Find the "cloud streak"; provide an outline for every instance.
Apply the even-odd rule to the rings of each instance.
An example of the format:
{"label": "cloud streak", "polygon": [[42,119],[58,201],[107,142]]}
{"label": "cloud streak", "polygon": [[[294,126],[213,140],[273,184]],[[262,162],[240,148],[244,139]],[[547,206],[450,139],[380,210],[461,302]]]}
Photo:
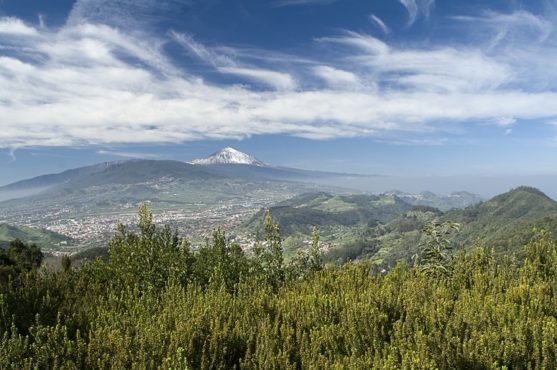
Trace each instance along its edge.
{"label": "cloud streak", "polygon": [[383,20],[380,19],[380,18],[373,14],[372,13],[369,17],[369,18],[372,23],[373,24],[382,31],[383,34],[387,35],[391,33],[391,31],[389,27],[385,24]]}
{"label": "cloud streak", "polygon": [[407,26],[413,25],[420,16],[424,17],[425,19],[429,19],[431,8],[434,6],[435,0],[398,0],[406,9],[408,13],[408,17]]}

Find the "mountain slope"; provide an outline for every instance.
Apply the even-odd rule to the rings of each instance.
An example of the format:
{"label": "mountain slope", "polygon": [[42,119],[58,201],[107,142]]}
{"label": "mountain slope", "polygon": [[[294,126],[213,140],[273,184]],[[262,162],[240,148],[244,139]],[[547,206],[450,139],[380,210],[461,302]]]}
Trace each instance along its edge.
{"label": "mountain slope", "polygon": [[[282,236],[285,238],[285,250],[289,256],[294,255],[297,249],[307,247],[313,226],[318,226],[323,245],[334,245],[341,248],[358,238],[360,230],[368,225],[376,225],[386,223],[413,207],[394,195],[334,195],[323,192],[314,192],[300,195],[277,204],[269,208],[269,212],[280,226]],[[262,222],[265,210],[261,210],[244,226],[252,232],[262,234]]]}
{"label": "mountain slope", "polygon": [[[461,229],[459,233],[453,236],[455,250],[463,249],[468,250],[474,248],[478,241],[481,245],[494,249],[500,255],[513,253],[521,257],[523,252],[523,247],[532,237],[534,227],[542,227],[557,237],[557,203],[537,189],[526,187],[520,187],[473,206],[462,209],[456,209],[443,213],[433,209],[419,208],[401,215],[386,224],[370,228],[362,233],[369,236],[362,241],[361,254],[354,256],[358,258],[370,258],[377,263],[392,266],[399,259],[410,261],[412,256],[420,252],[419,245],[421,234],[421,230],[426,223],[434,220],[457,222],[461,224]],[[355,255],[353,251],[345,251],[341,249],[334,252],[334,256]]]}
{"label": "mountain slope", "polygon": [[89,173],[71,180],[64,184],[64,187],[84,188],[85,187],[114,184],[137,184],[162,179],[189,180],[207,180],[225,177],[215,172],[206,168],[178,161],[164,160],[132,160],[121,162],[115,162],[99,171]]}
{"label": "mountain slope", "polygon": [[43,249],[49,249],[57,246],[63,243],[71,243],[72,239],[60,234],[44,229],[26,227],[24,226],[18,227],[4,223],[0,223],[0,246],[5,245],[14,240],[19,239],[25,243],[34,243]]}
{"label": "mountain slope", "polygon": [[[387,222],[412,207],[395,196],[357,195],[333,195],[322,192],[303,194],[269,208],[269,212],[281,227],[281,231],[285,237],[295,232],[310,233],[312,226],[322,227],[327,226],[352,226],[374,222]],[[264,211],[260,210],[249,223],[261,223]]]}
{"label": "mountain slope", "polygon": [[557,231],[557,203],[542,192],[534,188],[528,187],[520,187],[474,206],[469,207],[463,210],[448,211],[441,219],[462,223],[462,228],[457,239],[464,248],[471,248],[477,239],[486,246],[495,248],[499,253],[516,252],[522,252],[521,247],[529,238],[532,234],[532,227],[543,226],[551,231]]}

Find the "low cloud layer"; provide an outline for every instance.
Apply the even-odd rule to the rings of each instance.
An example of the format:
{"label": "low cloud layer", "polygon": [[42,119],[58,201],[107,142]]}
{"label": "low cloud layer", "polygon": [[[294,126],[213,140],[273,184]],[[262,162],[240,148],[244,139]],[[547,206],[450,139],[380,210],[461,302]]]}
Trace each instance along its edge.
{"label": "low cloud layer", "polygon": [[[557,84],[546,80],[557,73],[557,49],[552,20],[524,11],[509,14],[483,13],[475,17],[456,17],[453,21],[465,30],[484,30],[479,45],[433,45],[418,48],[394,46],[370,35],[346,31],[316,39],[314,44],[328,47],[331,57],[327,61],[317,60],[301,52],[297,55],[284,55],[263,50],[247,53],[228,45],[208,46],[196,41],[192,36],[171,31],[162,37],[122,33],[119,28],[80,18],[74,12],[70,21],[63,28],[53,29],[27,24],[16,18],[0,18],[0,147],[57,146],[97,144],[182,142],[191,140],[244,138],[252,135],[283,134],[315,139],[364,136],[399,139],[407,134],[420,134],[426,142],[430,134],[479,123],[508,128],[520,120],[537,120],[553,122],[557,119]],[[178,45],[218,75],[237,80],[211,83],[183,63],[178,63],[165,53],[167,43]],[[421,14],[427,17],[432,1],[403,1],[412,22]],[[536,34],[528,44],[513,42],[522,36]],[[386,34],[388,29],[377,17],[376,21]]]}

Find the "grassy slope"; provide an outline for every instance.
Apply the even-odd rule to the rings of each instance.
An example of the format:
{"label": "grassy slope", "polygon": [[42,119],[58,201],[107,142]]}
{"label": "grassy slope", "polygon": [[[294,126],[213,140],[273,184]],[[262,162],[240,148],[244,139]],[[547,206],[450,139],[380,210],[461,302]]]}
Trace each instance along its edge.
{"label": "grassy slope", "polygon": [[11,241],[15,239],[19,239],[26,243],[34,243],[44,249],[52,248],[62,242],[71,242],[71,239],[65,236],[48,230],[26,227],[24,226],[18,227],[4,223],[0,224],[0,245],[6,245]]}

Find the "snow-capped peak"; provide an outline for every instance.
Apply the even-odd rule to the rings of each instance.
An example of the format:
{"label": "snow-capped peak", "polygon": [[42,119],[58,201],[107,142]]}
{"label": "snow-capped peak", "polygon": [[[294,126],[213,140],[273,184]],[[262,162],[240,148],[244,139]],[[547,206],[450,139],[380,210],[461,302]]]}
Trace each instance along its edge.
{"label": "snow-capped peak", "polygon": [[201,165],[231,164],[241,164],[257,166],[264,167],[268,165],[260,161],[256,158],[252,156],[242,152],[230,147],[226,147],[204,159],[197,159],[192,161],[191,163]]}

